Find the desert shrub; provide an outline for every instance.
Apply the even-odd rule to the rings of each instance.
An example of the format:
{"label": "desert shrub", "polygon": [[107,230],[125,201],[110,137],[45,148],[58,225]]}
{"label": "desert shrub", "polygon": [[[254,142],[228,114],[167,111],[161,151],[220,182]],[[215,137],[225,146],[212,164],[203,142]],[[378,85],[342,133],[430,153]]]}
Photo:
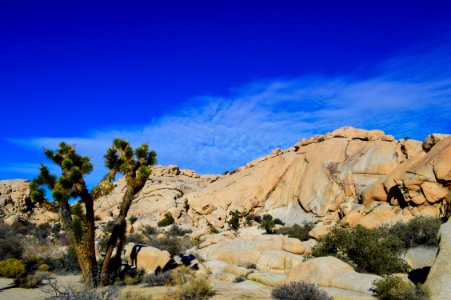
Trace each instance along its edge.
{"label": "desert shrub", "polygon": [[24,250],[23,246],[17,233],[8,226],[0,224],[0,260],[5,260],[10,258],[14,258],[18,259],[22,258]]}
{"label": "desert shrub", "polygon": [[169,282],[171,285],[176,286],[175,296],[174,298],[179,300],[192,299],[207,299],[211,293],[211,286],[208,279],[205,275],[197,275],[193,270],[185,266],[181,266],[171,272],[171,279]]}
{"label": "desert shrub", "polygon": [[183,236],[188,233],[192,233],[192,230],[186,229],[184,229],[175,224],[173,224],[170,229],[166,234],[169,236]]}
{"label": "desert shrub", "polygon": [[397,256],[403,251],[403,245],[401,241],[393,235],[389,234],[387,228],[369,229],[359,225],[355,227],[344,227],[336,226],[326,235],[321,238],[318,243],[312,250],[313,256],[335,256],[353,265],[360,272],[367,272],[381,275],[408,271],[408,264]]}
{"label": "desert shrub", "polygon": [[27,274],[22,276],[15,279],[14,282],[17,287],[29,289],[35,288],[42,284],[43,281],[48,278],[48,276],[42,273],[30,273],[32,274]]}
{"label": "desert shrub", "polygon": [[267,214],[263,215],[260,225],[261,228],[265,229],[265,230],[267,234],[271,234],[274,233],[274,228],[276,224],[275,221],[271,215]]}
{"label": "desert shrub", "polygon": [[174,220],[171,213],[170,214],[169,212],[164,215],[164,219],[158,222],[157,225],[160,227],[165,227],[170,225],[174,223]]}
{"label": "desert shrub", "polygon": [[12,278],[16,278],[21,276],[21,275],[25,274],[26,271],[25,264],[19,260],[14,258],[9,258],[9,259],[1,261],[0,262],[0,277]]}
{"label": "desert shrub", "polygon": [[108,221],[105,227],[105,232],[110,233],[112,232],[115,225],[115,221],[111,220],[109,221]]}
{"label": "desert shrub", "polygon": [[175,299],[180,300],[197,299],[199,300],[204,299],[208,299],[212,293],[212,289],[207,277],[207,276],[202,274],[195,277],[183,285],[176,287]]}
{"label": "desert shrub", "polygon": [[162,286],[166,285],[170,282],[171,278],[171,273],[172,272],[169,271],[165,272],[161,272],[157,274],[153,273],[148,273],[143,276],[142,283],[146,285],[147,286]]}
{"label": "desert shrub", "polygon": [[278,218],[275,218],[274,221],[276,225],[280,225],[284,226],[285,224],[283,221]]}
{"label": "desert shrub", "polygon": [[183,246],[182,245],[182,240],[177,237],[165,237],[160,239],[154,238],[149,238],[147,244],[153,247],[157,248],[161,250],[167,250],[171,255],[172,256],[177,255],[181,253],[185,250]]}
{"label": "desert shrub", "polygon": [[148,236],[153,235],[157,233],[157,229],[155,227],[148,225],[147,224],[144,228],[144,231]]}
{"label": "desert shrub", "polygon": [[61,231],[62,227],[60,223],[55,223],[51,226],[50,231],[51,233],[55,235],[59,234]]}
{"label": "desert shrub", "polygon": [[256,269],[256,264],[254,263],[248,263],[243,266],[244,267],[247,269]]}
{"label": "desert shrub", "polygon": [[51,271],[58,274],[68,274],[79,273],[80,269],[78,265],[78,262],[75,251],[71,246],[67,250],[66,254],[61,257],[57,258],[48,258],[43,261],[47,264],[48,264]]}
{"label": "desert shrub", "polygon": [[126,243],[144,244],[144,239],[142,235],[138,233],[134,233],[127,235],[126,239]]}
{"label": "desert shrub", "polygon": [[277,234],[280,234],[287,235],[292,238],[296,238],[302,241],[305,241],[310,239],[309,233],[313,228],[315,223],[311,222],[306,222],[308,223],[305,223],[301,226],[297,224],[295,224],[289,227],[284,227],[277,230],[276,231]]}
{"label": "desert shrub", "polygon": [[262,217],[260,216],[254,216],[254,218],[253,218],[255,222],[259,223],[259,225],[262,221]]}
{"label": "desert shrub", "polygon": [[52,229],[50,224],[48,223],[45,223],[34,226],[32,226],[32,228],[29,232],[30,234],[34,236],[39,240],[44,240],[52,233]]}
{"label": "desert shrub", "polygon": [[134,285],[139,284],[142,282],[145,271],[141,269],[138,269],[135,268],[131,269],[127,269],[127,271],[122,275],[123,283],[126,285]]}
{"label": "desert shrub", "polygon": [[253,221],[255,216],[253,214],[249,214],[245,217],[246,223],[246,225],[251,225]]}
{"label": "desert shrub", "polygon": [[215,227],[211,227],[210,232],[212,234],[218,234],[220,231]]}
{"label": "desert shrub", "polygon": [[40,263],[37,267],[37,270],[40,271],[45,272],[49,271],[50,268],[48,264],[44,263],[41,264]]}
{"label": "desert shrub", "polygon": [[186,283],[190,280],[195,276],[195,271],[190,268],[186,266],[183,265],[171,271],[171,275],[169,283],[169,285],[173,286],[182,285]]}
{"label": "desert shrub", "polygon": [[134,224],[137,220],[138,218],[137,217],[132,215],[132,217],[131,215],[128,219],[131,224]]}
{"label": "desert shrub", "polygon": [[254,216],[253,219],[255,222],[260,223],[261,223],[262,219],[262,217],[257,215],[258,216]]}
{"label": "desert shrub", "polygon": [[324,291],[318,288],[316,285],[308,283],[302,282],[291,282],[291,283],[283,285],[277,287],[272,290],[271,294],[274,299],[283,300],[332,300],[332,298]]}
{"label": "desert shrub", "polygon": [[439,218],[425,217],[417,217],[406,223],[400,222],[394,225],[389,229],[389,233],[394,235],[402,241],[406,248],[414,247],[420,245],[425,245],[438,246],[437,235],[441,225],[441,222]]}
{"label": "desert shrub", "polygon": [[233,210],[235,211],[230,211],[229,214],[230,217],[229,220],[227,220],[228,225],[234,230],[238,230],[240,225],[240,218],[242,217],[241,213],[237,210]]}
{"label": "desert shrub", "polygon": [[234,282],[237,283],[245,281],[247,279],[243,276],[237,276],[236,278],[235,276]]}
{"label": "desert shrub", "polygon": [[370,290],[372,291],[374,296],[381,300],[427,300],[428,296],[426,291],[420,287],[417,287],[413,284],[397,276],[390,275],[378,280],[373,283],[373,286]]}

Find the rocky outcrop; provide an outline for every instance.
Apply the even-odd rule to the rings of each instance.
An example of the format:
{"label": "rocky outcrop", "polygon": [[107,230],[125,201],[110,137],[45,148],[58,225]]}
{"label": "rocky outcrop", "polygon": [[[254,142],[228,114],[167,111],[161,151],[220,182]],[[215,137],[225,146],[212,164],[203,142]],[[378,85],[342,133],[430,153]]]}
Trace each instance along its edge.
{"label": "rocky outcrop", "polygon": [[351,266],[344,262],[334,257],[321,257],[317,258],[311,259],[296,266],[289,272],[285,282],[288,283],[294,281],[302,281],[316,284],[322,287],[334,288],[356,292],[368,296],[372,295],[369,289],[372,287],[374,281],[381,278],[376,275],[356,273]]}
{"label": "rocky outcrop", "polygon": [[6,224],[11,225],[17,224],[21,221],[30,221],[39,224],[46,223],[58,220],[58,213],[50,212],[40,207],[32,202],[29,197],[29,181],[17,179],[18,180],[0,180],[0,217]]}
{"label": "rocky outcrop", "polygon": [[[241,168],[234,174],[221,179],[201,190],[187,195],[186,199],[190,208],[189,215],[195,226],[206,226],[223,227],[230,211],[238,210],[244,214],[259,214],[268,213],[283,220],[288,225],[321,218],[324,225],[333,224],[343,218],[351,224],[360,224],[372,228],[385,224],[391,225],[397,222],[408,222],[412,217],[421,215],[437,217],[446,214],[446,198],[450,198],[451,146],[451,137],[444,135],[432,135],[434,142],[427,142],[427,154],[421,142],[408,139],[395,140],[381,131],[369,131],[345,127],[330,133],[303,140],[287,150],[278,149],[267,156],[254,161]],[[389,205],[381,205],[386,201]]]}
{"label": "rocky outcrop", "polygon": [[[266,156],[257,159],[226,175],[200,175],[191,170],[184,170],[172,165],[166,167],[156,166],[152,168],[152,173],[143,189],[137,195],[128,214],[139,218],[129,230],[141,230],[146,225],[154,226],[169,212],[178,224],[184,224],[190,227],[228,229],[227,220],[231,211],[238,210],[243,216],[269,214],[284,221],[286,225],[299,224],[308,221],[322,221],[312,233],[316,239],[331,226],[340,221],[372,227],[399,222],[405,222],[415,216],[421,215],[437,217],[448,214],[451,200],[451,136],[436,134],[429,135],[423,143],[409,139],[397,140],[379,130],[367,130],[344,127],[329,133],[302,140],[289,149],[276,149]],[[15,214],[26,217],[33,205],[27,200],[28,184],[24,182],[13,182],[7,181],[0,189],[0,216],[5,219]],[[96,200],[95,205],[96,212],[104,222],[111,220],[118,214],[119,207],[125,188],[125,180],[119,179],[113,192],[109,195]],[[41,223],[50,218],[42,211],[33,215],[39,217]]]}
{"label": "rocky outcrop", "polygon": [[[300,141],[293,147],[286,150],[277,149],[268,155],[237,169],[236,173],[220,179],[203,189],[186,195],[185,199],[190,208],[188,213],[195,226],[206,226],[223,227],[230,211],[238,210],[244,214],[252,213],[257,214],[269,213],[285,221],[288,225],[321,218],[331,224],[352,213],[355,220],[372,212],[374,207],[368,205],[373,202],[388,201],[393,206],[404,208],[405,203],[411,203],[412,208],[427,206],[424,213],[437,216],[443,204],[444,195],[448,190],[446,178],[451,166],[443,163],[451,158],[448,152],[448,138],[444,138],[431,149],[427,154],[423,151],[421,142],[405,139],[399,141],[379,130],[366,130],[344,127],[327,134]],[[421,166],[431,169],[435,177],[425,177],[418,181],[418,176],[411,178],[412,174],[423,175]],[[387,220],[373,220],[369,217],[361,221],[376,226]],[[410,215],[422,214],[421,208],[413,211]],[[400,213],[399,209],[393,212],[392,217]],[[361,200],[367,206],[359,208]]]}
{"label": "rocky outcrop", "polygon": [[297,239],[279,235],[264,235],[262,236],[249,236],[239,237],[235,239],[225,240],[201,249],[196,253],[206,260],[219,260],[230,264],[246,266],[249,265],[255,265],[258,269],[262,271],[283,272],[302,262],[303,258],[302,254],[306,251],[303,243]]}
{"label": "rocky outcrop", "polygon": [[[186,194],[205,188],[206,186],[220,177],[219,175],[199,175],[190,170],[180,170],[177,166],[171,165],[167,167],[158,166],[152,167],[152,173],[142,190],[137,195],[131,207],[128,215],[137,217],[138,221],[133,226],[138,229],[144,225],[154,225],[163,218],[165,213],[170,212],[175,220],[179,223],[189,223],[189,220],[182,220],[187,216],[183,214],[186,210],[186,204],[183,198]],[[126,188],[126,184],[123,177],[115,183],[115,187],[111,194],[96,200],[95,205],[96,213],[105,221],[113,219],[119,212],[119,206]]]}
{"label": "rocky outcrop", "polygon": [[430,300],[449,299],[451,294],[451,224],[451,220],[449,220],[440,227],[439,236],[440,240],[439,247],[439,251],[434,263],[432,266],[427,278],[425,285],[429,288],[431,294]]}
{"label": "rocky outcrop", "polygon": [[367,204],[377,201],[388,201],[393,205],[403,208],[408,208],[414,214],[423,210],[427,213],[433,216],[438,216],[447,213],[443,210],[446,208],[445,199],[450,191],[451,181],[451,136],[444,137],[436,144],[432,148],[428,148],[429,152],[420,154],[408,160],[401,164],[386,176],[372,186],[362,194],[363,203]]}

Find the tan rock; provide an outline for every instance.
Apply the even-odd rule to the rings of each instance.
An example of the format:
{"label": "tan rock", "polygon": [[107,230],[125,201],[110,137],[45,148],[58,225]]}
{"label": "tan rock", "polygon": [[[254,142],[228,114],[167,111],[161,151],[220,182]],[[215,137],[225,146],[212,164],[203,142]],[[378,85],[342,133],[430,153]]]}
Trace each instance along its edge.
{"label": "tan rock", "polygon": [[288,274],[285,282],[299,281],[303,281],[316,284],[323,287],[330,287],[353,291],[370,295],[372,294],[369,290],[372,287],[374,280],[382,278],[376,275],[362,274],[355,272],[351,266],[340,260],[334,257],[321,257],[319,258],[314,258],[292,268]]}
{"label": "tan rock", "polygon": [[308,240],[303,242],[305,249],[304,255],[310,255],[312,252],[313,247],[317,245],[318,242],[314,239],[310,239]]}
{"label": "tan rock", "polygon": [[261,283],[268,286],[278,286],[284,283],[286,276],[285,274],[279,274],[267,273],[259,272],[255,272],[248,275],[248,279],[251,280]]}
{"label": "tan rock", "polygon": [[438,254],[434,263],[432,266],[427,278],[425,285],[431,291],[430,300],[448,299],[451,294],[451,259],[450,261],[451,253],[451,219],[441,226],[439,233],[440,241]]}
{"label": "tan rock", "polygon": [[425,246],[421,245],[423,246],[419,246],[412,248],[408,249],[403,258],[409,265],[413,269],[419,269],[425,267],[429,267],[433,265],[437,255],[438,249],[437,247],[429,246]]}
{"label": "tan rock", "polygon": [[440,183],[434,182],[425,182],[421,184],[421,188],[425,197],[429,203],[434,203],[441,199],[442,199],[448,194],[449,190],[445,187],[443,187]]}
{"label": "tan rock", "polygon": [[381,203],[381,205],[380,205],[375,208],[369,213],[360,219],[360,220],[357,224],[364,226],[368,228],[376,228],[380,226],[383,222],[389,219],[396,217],[397,210],[400,210],[391,206],[387,203]]}
{"label": "tan rock", "polygon": [[343,218],[342,221],[343,223],[347,223],[353,226],[357,225],[360,222],[364,216],[361,212],[357,211],[352,211]]}
{"label": "tan rock", "polygon": [[303,244],[299,239],[293,238],[286,238],[288,239],[284,239],[283,242],[282,250],[292,253],[297,254],[302,254],[305,252],[305,248]]}
{"label": "tan rock", "polygon": [[333,226],[334,225],[324,225],[323,223],[319,223],[315,225],[315,226],[309,233],[310,236],[317,240],[318,240],[323,236],[328,234]]}
{"label": "tan rock", "polygon": [[256,264],[261,255],[265,252],[270,251],[277,250],[285,252],[289,254],[288,250],[295,252],[294,254],[305,251],[303,245],[294,242],[286,236],[278,235],[265,235],[261,236],[247,236],[239,237],[233,240],[222,241],[222,242],[208,246],[197,251],[199,256],[206,260],[220,260],[230,264],[232,264],[244,266],[252,264]]}
{"label": "tan rock", "polygon": [[249,274],[254,272],[254,270],[243,267],[232,265],[227,265],[224,267],[224,271],[228,272],[237,276],[240,276],[247,277]]}
{"label": "tan rock", "polygon": [[256,264],[257,269],[261,271],[268,272],[284,273],[288,270],[297,265],[303,262],[304,257],[300,255],[296,255],[285,251],[277,250],[273,250],[271,251],[266,251],[262,253],[258,260]]}
{"label": "tan rock", "polygon": [[[142,269],[146,272],[154,272],[159,266],[161,269],[170,261],[171,257],[168,251],[164,250],[163,251],[153,247],[149,246],[145,246],[140,249],[137,254],[136,265],[138,269]],[[131,253],[133,251],[130,251],[128,257],[130,263],[132,262],[132,258]]]}

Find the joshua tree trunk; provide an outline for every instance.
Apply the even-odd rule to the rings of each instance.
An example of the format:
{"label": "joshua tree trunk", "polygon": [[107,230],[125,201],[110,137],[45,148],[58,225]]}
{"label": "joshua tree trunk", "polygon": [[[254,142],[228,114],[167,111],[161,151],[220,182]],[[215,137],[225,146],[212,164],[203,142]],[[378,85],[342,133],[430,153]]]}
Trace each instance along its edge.
{"label": "joshua tree trunk", "polygon": [[[120,212],[118,216],[110,238],[108,244],[105,257],[102,265],[101,278],[101,285],[108,285],[111,279],[111,278],[115,276],[120,267],[121,259],[121,254],[126,232],[126,218],[131,205],[135,196],[135,189],[133,184],[129,184],[127,188],[121,204]],[[116,247],[116,253],[115,257],[112,256],[113,252]]]}
{"label": "joshua tree trunk", "polygon": [[[95,287],[97,284],[97,278],[98,270],[95,256],[94,247],[92,247],[92,251],[89,247],[91,243],[88,241],[78,241],[74,235],[72,229],[72,218],[70,208],[69,204],[60,207],[59,214],[62,225],[65,232],[69,240],[70,245],[74,248],[77,258],[79,266],[82,272],[83,278],[87,287]],[[88,240],[91,235],[88,231]]]}

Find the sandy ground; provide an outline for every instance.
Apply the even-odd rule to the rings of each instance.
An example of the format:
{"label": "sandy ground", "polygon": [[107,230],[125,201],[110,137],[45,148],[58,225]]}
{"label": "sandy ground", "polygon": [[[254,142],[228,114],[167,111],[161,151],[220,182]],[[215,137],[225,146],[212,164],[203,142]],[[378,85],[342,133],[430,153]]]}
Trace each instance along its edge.
{"label": "sandy ground", "polygon": [[[270,288],[257,283],[248,281],[238,284],[232,282],[219,280],[212,278],[211,281],[214,293],[210,299],[215,300],[253,299],[271,299],[270,292]],[[0,278],[0,300],[42,300],[54,295],[44,292],[41,288],[29,289],[15,288],[12,279]],[[149,298],[156,300],[169,300],[173,299],[172,292],[172,288],[168,287],[145,287],[140,284],[135,286],[129,286],[122,288],[119,299],[136,298],[142,299]],[[55,276],[59,286],[68,286],[76,289],[81,287],[80,275],[69,275],[67,276]]]}
{"label": "sandy ground", "polygon": [[[45,299],[52,295],[45,292],[39,288],[31,289],[15,288],[13,283],[13,279],[0,278],[0,300],[40,300]],[[76,287],[81,287],[80,275],[68,275],[66,276],[55,276],[55,277],[59,285],[63,286]]]}

